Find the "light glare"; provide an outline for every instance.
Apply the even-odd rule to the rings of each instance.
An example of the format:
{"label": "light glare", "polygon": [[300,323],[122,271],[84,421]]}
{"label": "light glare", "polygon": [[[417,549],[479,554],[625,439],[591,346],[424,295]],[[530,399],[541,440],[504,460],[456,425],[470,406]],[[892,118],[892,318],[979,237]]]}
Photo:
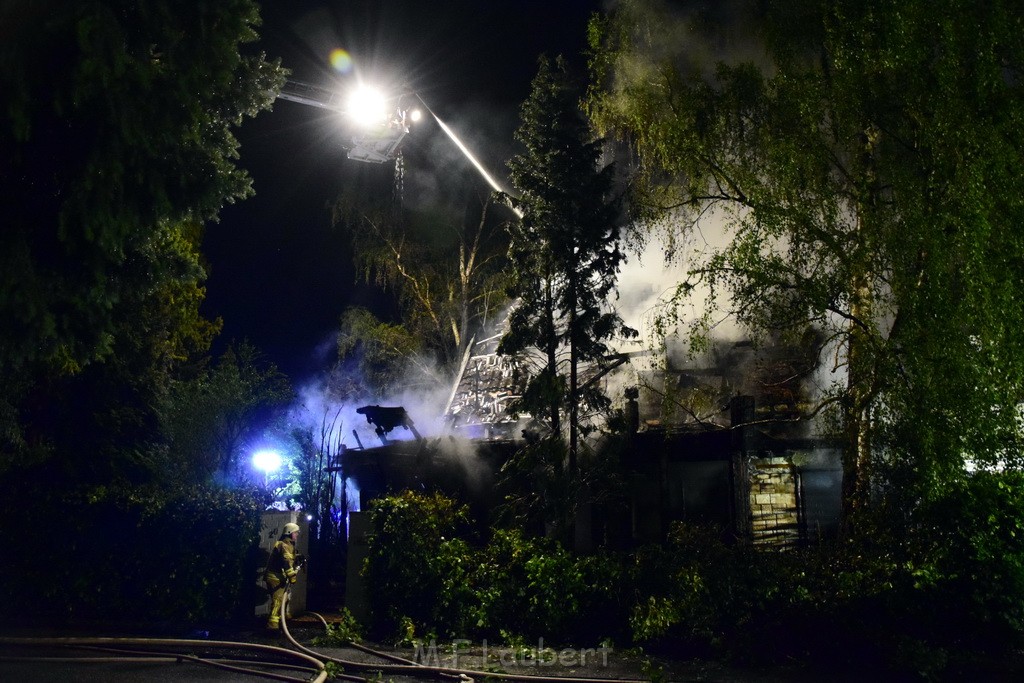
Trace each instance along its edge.
{"label": "light glare", "polygon": [[345,50],[341,48],[336,48],[330,51],[329,58],[330,62],[334,69],[342,73],[348,73],[352,70],[353,62],[351,55]]}
{"label": "light glare", "polygon": [[363,87],[353,92],[349,100],[349,107],[348,114],[358,125],[382,125],[386,118],[385,100],[380,92],[371,88]]}
{"label": "light glare", "polygon": [[255,452],[252,458],[253,466],[267,474],[279,469],[281,465],[281,457],[276,451],[266,450]]}

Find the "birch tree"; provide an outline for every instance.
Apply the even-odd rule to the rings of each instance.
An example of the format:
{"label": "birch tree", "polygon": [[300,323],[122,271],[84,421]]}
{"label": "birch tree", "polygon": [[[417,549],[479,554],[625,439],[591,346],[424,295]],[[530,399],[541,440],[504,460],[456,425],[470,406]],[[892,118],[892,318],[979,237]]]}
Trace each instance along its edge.
{"label": "birch tree", "polygon": [[588,108],[603,130],[617,133],[636,154],[635,202],[644,217],[676,216],[675,235],[683,234],[711,209],[727,217],[728,244],[692,270],[677,292],[677,302],[704,285],[751,333],[816,328],[828,333],[830,356],[821,359],[840,378],[820,399],[838,407],[844,440],[843,529],[888,486],[910,501],[926,494],[936,481],[963,474],[966,461],[1015,463],[1019,458],[1018,406],[1024,386],[1024,306],[1019,275],[1024,256],[1020,227],[1024,211],[1024,90],[1024,16],[1010,2],[811,1],[779,3],[731,3],[751,32],[730,48],[728,32],[700,40],[716,23],[708,5],[629,1],[590,27],[595,86]]}

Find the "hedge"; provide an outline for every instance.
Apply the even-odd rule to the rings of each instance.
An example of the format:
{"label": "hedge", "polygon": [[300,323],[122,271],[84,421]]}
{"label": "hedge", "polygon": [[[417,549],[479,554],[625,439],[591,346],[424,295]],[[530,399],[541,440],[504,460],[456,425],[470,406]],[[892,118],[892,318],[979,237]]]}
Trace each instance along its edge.
{"label": "hedge", "polygon": [[21,621],[56,620],[63,622],[93,621],[142,623],[173,622],[189,623],[234,620],[253,610],[261,502],[253,492],[206,488],[169,492],[140,488],[98,487],[30,492],[23,489],[6,496],[0,535],[8,556],[0,565],[0,579],[10,588],[0,612],[9,612]]}

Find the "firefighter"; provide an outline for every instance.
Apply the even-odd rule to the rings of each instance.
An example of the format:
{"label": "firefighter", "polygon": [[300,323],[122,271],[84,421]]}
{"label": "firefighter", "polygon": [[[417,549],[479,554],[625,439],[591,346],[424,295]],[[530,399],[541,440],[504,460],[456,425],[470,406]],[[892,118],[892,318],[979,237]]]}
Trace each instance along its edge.
{"label": "firefighter", "polygon": [[294,523],[286,523],[280,538],[274,545],[265,571],[264,578],[268,590],[271,594],[272,602],[266,629],[275,630],[280,629],[281,615],[281,609],[285,592],[289,584],[294,584],[297,580],[299,566],[295,546],[299,533],[299,526]]}

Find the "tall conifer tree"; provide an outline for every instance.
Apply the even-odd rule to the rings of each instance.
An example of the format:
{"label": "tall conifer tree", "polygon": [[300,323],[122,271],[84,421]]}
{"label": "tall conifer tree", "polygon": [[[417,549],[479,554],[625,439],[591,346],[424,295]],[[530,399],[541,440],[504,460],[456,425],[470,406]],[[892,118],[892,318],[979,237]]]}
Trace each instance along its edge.
{"label": "tall conifer tree", "polygon": [[504,353],[535,352],[542,360],[521,402],[521,408],[548,420],[555,436],[561,435],[564,414],[568,433],[568,463],[571,477],[576,469],[583,410],[606,408],[608,400],[596,386],[585,383],[580,373],[584,366],[600,366],[610,351],[609,342],[618,334],[630,332],[608,304],[623,257],[619,247],[618,202],[613,193],[613,167],[600,165],[602,147],[579,108],[580,91],[569,74],[564,59],[542,59],[530,93],[521,110],[522,123],[515,137],[525,150],[509,161],[512,181],[519,196],[514,202],[523,217],[513,228],[510,258],[514,269],[512,295],[519,300],[510,317],[508,330],[499,350]]}

